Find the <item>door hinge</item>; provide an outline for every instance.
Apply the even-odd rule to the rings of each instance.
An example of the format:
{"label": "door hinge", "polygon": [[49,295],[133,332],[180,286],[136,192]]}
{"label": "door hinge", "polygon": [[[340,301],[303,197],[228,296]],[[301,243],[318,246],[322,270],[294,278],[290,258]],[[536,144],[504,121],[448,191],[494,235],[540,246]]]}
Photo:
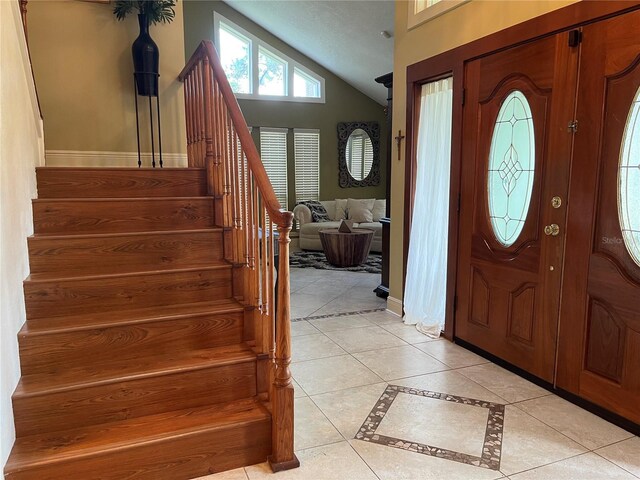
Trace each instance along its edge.
{"label": "door hinge", "polygon": [[458,303],[458,297],[459,296],[455,295],[453,301],[453,311],[456,312]]}
{"label": "door hinge", "polygon": [[577,120],[573,120],[568,123],[568,132],[571,133],[576,133],[578,130],[578,122]]}
{"label": "door hinge", "polygon": [[462,93],[462,103],[463,107],[465,105],[466,97],[466,88],[463,88]]}
{"label": "door hinge", "polygon": [[457,205],[457,212],[460,212],[461,206],[461,194],[458,194]]}
{"label": "door hinge", "polygon": [[576,29],[569,32],[569,47],[576,47],[582,42],[582,38],[583,34],[581,30]]}

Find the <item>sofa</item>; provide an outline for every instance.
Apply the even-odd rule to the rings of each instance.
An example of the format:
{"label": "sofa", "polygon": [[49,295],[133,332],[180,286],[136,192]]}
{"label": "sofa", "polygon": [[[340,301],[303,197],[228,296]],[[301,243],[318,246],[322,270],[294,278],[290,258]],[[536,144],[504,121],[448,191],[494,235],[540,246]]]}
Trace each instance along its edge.
{"label": "sofa", "polygon": [[299,243],[300,249],[322,251],[322,246],[318,231],[325,229],[338,228],[341,219],[350,219],[354,221],[354,227],[369,229],[374,231],[371,249],[372,252],[382,252],[382,225],[379,220],[385,216],[386,200],[382,199],[337,199],[326,201],[320,201],[326,210],[329,221],[313,221],[312,212],[306,205],[300,204],[295,207],[293,211],[299,230]]}

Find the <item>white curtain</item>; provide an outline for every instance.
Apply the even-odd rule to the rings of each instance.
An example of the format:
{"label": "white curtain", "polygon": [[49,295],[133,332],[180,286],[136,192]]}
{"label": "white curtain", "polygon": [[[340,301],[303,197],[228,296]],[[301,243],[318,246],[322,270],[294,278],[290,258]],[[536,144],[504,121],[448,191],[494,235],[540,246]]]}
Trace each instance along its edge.
{"label": "white curtain", "polygon": [[452,93],[453,79],[450,78],[426,84],[422,87],[417,144],[417,168],[416,187],[409,245],[407,274],[404,297],[405,323],[415,326],[421,332],[431,337],[438,338],[444,325],[446,293],[449,203],[452,106]]}

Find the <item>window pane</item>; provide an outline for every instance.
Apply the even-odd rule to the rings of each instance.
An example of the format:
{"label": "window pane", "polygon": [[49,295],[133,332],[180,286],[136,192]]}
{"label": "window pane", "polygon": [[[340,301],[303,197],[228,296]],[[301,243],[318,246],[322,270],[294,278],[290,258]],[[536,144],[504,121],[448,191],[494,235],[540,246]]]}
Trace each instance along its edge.
{"label": "window pane", "polygon": [[296,202],[308,200],[319,200],[319,131],[296,130],[294,132],[295,177],[295,184]]}
{"label": "window pane", "polygon": [[258,55],[259,89],[259,95],[273,95],[282,96],[286,95],[286,62],[280,59],[273,54],[260,46]]}
{"label": "window pane", "polygon": [[432,6],[441,1],[442,0],[415,0],[415,11],[416,13],[421,11],[427,8]]}
{"label": "window pane", "polygon": [[307,74],[296,68],[294,70],[294,97],[321,98],[321,83]]}
{"label": "window pane", "polygon": [[223,68],[227,76],[232,88],[235,93],[251,93],[250,71],[251,45],[251,41],[221,22],[219,31],[220,51],[220,57]]}

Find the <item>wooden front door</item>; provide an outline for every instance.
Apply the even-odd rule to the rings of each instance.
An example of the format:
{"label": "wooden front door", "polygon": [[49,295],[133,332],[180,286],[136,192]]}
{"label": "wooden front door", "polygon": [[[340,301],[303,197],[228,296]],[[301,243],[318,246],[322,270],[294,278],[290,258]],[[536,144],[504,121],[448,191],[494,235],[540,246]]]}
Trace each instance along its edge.
{"label": "wooden front door", "polygon": [[584,27],[577,108],[578,130],[575,137],[574,164],[570,189],[566,264],[559,336],[557,385],[598,404],[635,422],[640,424],[640,35],[640,12],[636,11]]}
{"label": "wooden front door", "polygon": [[463,131],[459,250],[457,286],[456,336],[547,381],[553,381],[564,246],[567,189],[571,151],[572,133],[567,130],[567,122],[573,118],[579,48],[569,47],[569,33],[565,32],[472,61],[465,66],[465,103],[463,113]]}

